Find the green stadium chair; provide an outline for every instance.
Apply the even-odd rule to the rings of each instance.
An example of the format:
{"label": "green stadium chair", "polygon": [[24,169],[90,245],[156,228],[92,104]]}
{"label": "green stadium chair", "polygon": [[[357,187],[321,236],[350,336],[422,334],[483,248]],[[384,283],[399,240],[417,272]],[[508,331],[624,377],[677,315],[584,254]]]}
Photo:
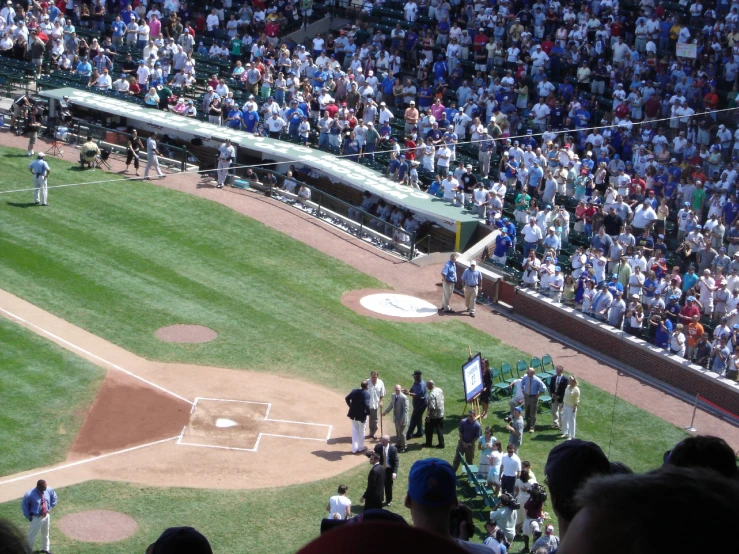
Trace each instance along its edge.
{"label": "green stadium chair", "polygon": [[542,379],[548,378],[552,373],[544,370],[541,359],[537,357],[533,357],[530,361],[530,367],[534,368],[538,376]]}
{"label": "green stadium chair", "polygon": [[549,394],[543,395],[539,397],[539,401],[538,405],[539,411],[544,413],[551,412],[552,406],[552,398]]}
{"label": "green stadium chair", "polygon": [[501,364],[501,380],[509,385],[515,381],[519,377],[514,376],[513,371],[510,365],[506,362]]}
{"label": "green stadium chair", "polygon": [[[497,368],[493,367],[491,368],[493,380],[493,389],[492,393],[497,397],[499,393],[505,393],[509,395],[511,394],[509,384],[504,381],[501,372]],[[496,378],[499,378],[499,382],[495,382]]]}
{"label": "green stadium chair", "polygon": [[541,362],[542,366],[542,370],[550,372],[556,372],[555,363],[554,365],[553,359],[550,355],[546,354],[542,356]]}
{"label": "green stadium chair", "polygon": [[516,370],[518,374],[519,377],[523,377],[526,373],[529,367],[529,364],[524,360],[519,360],[516,365]]}

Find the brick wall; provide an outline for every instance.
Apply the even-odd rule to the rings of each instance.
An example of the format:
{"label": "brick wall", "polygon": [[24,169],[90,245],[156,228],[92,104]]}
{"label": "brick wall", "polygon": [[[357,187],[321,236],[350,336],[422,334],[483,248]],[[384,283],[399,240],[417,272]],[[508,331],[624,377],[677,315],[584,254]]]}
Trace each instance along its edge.
{"label": "brick wall", "polygon": [[[513,297],[512,306],[515,313],[536,322],[599,352],[690,395],[698,394],[731,413],[739,416],[739,385],[718,377],[715,373],[707,371],[670,355],[664,351],[628,335],[624,339],[621,332],[609,326],[601,324],[577,311],[568,308],[557,306],[533,293],[517,290],[512,295],[500,293],[502,297]],[[513,288],[511,284],[500,282],[501,289]]]}

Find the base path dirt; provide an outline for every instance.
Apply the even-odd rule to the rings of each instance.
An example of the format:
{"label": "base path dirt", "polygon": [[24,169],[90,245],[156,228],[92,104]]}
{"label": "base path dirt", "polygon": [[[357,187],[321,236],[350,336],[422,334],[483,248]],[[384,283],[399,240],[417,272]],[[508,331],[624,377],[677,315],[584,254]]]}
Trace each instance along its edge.
{"label": "base path dirt", "polygon": [[[315,383],[263,372],[152,362],[139,357],[0,289],[0,314],[108,370],[108,374],[65,462],[11,476],[0,477],[0,502],[18,498],[35,485],[41,474],[58,488],[94,479],[137,483],[151,486],[238,489],[252,489],[310,482],[335,476],[366,462],[366,458],[350,453],[350,428],[344,396]],[[285,462],[289,459],[301,459],[299,471]]]}
{"label": "base path dirt", "polygon": [[95,510],[74,513],[62,517],[59,521],[59,528],[65,535],[77,541],[99,543],[109,543],[123,540],[133,535],[138,529],[137,522],[131,517],[120,512],[105,510]]}
{"label": "base path dirt", "polygon": [[215,331],[207,327],[199,325],[191,325],[179,324],[160,328],[155,332],[155,336],[160,340],[165,342],[180,343],[191,343],[195,344],[209,342],[216,339],[218,335]]}

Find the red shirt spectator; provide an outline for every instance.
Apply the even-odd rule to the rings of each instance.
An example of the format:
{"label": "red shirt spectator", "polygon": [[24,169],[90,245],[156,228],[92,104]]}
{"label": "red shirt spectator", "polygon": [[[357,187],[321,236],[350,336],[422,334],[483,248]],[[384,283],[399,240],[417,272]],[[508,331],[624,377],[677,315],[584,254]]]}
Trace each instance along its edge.
{"label": "red shirt spectator", "polygon": [[409,162],[415,160],[415,149],[418,145],[411,139],[409,138],[404,141],[405,152],[406,158]]}
{"label": "red shirt spectator", "polygon": [[691,322],[694,315],[700,316],[700,310],[694,302],[687,302],[685,306],[681,309],[680,314],[680,319],[683,324],[687,324]]}
{"label": "red shirt spectator", "polygon": [[269,21],[266,25],[264,31],[267,36],[273,38],[278,36],[279,32],[279,25],[274,21]]}
{"label": "red shirt spectator", "polygon": [[483,50],[485,46],[489,41],[488,37],[483,33],[485,32],[481,32],[475,36],[474,43],[474,51],[479,52]]}

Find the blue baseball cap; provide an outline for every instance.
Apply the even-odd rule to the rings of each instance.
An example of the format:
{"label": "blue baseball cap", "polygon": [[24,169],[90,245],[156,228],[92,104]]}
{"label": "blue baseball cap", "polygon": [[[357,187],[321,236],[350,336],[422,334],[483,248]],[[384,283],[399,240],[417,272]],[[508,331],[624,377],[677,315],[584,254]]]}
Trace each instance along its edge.
{"label": "blue baseball cap", "polygon": [[456,492],[456,477],[454,469],[447,461],[437,458],[429,458],[416,461],[411,468],[408,477],[408,495],[413,501],[422,505],[438,507],[448,506],[454,503],[457,497]]}
{"label": "blue baseball cap", "polygon": [[520,413],[521,411],[522,413],[522,408],[519,406],[518,406],[514,408],[514,410]]}

